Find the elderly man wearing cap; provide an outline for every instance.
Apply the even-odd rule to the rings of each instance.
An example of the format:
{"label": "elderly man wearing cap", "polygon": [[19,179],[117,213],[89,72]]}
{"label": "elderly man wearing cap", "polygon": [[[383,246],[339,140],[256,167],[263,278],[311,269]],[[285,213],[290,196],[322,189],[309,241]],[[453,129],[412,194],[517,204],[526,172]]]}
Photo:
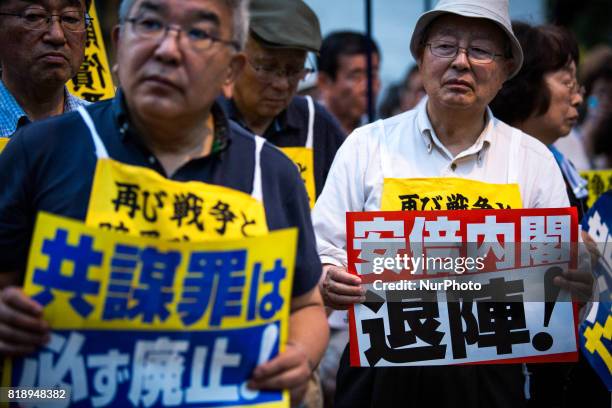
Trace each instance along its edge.
{"label": "elderly man wearing cap", "polygon": [[225,104],[231,118],[249,130],[281,148],[285,154],[297,164],[308,192],[311,208],[322,190],[333,159],[345,136],[338,124],[325,109],[313,101],[310,96],[304,97],[296,96],[298,83],[311,71],[305,67],[307,52],[318,52],[321,45],[321,36],[318,18],[302,0],[252,0],[250,7],[250,32],[246,47],[247,63],[233,90],[233,98]]}
{"label": "elderly man wearing cap", "polygon": [[[438,196],[437,188],[471,184],[491,203],[512,203],[511,207],[536,208],[567,207],[569,203],[562,177],[552,155],[542,143],[496,119],[487,107],[505,81],[517,73],[522,63],[522,50],[511,29],[507,0],[441,0],[433,10],[422,15],[417,22],[411,41],[411,51],[419,66],[427,96],[412,110],[386,120],[362,127],[353,132],[338,152],[323,191],[312,213],[319,251],[325,269],[320,286],[326,305],[336,309],[344,309],[365,299],[359,277],[347,273],[345,215],[346,211],[403,210],[397,196],[425,192]],[[349,367],[347,348],[340,363],[336,395],[336,407],[398,406],[398,400],[405,406],[466,407],[519,407],[525,405],[524,387],[525,379],[520,365],[497,366],[493,365],[361,369]],[[556,283],[565,286],[573,284],[574,276],[567,279],[559,277]],[[453,203],[440,201],[440,209],[458,209]]]}
{"label": "elderly man wearing cap", "polygon": [[83,60],[88,19],[86,12],[91,2],[90,0],[38,0],[34,1],[0,0],[0,65],[2,74],[0,82],[0,138],[9,137],[21,126],[29,122],[68,112],[88,103],[69,94],[64,86],[76,73]]}

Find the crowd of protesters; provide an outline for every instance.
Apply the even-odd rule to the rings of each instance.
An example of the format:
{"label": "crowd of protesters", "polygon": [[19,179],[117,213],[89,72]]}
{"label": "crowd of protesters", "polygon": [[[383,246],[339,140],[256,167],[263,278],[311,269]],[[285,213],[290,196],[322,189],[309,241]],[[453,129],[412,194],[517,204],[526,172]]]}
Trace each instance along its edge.
{"label": "crowd of protesters", "polygon": [[[609,406],[609,395],[583,361],[558,365],[466,365],[435,367],[357,368],[349,366],[346,309],[365,300],[360,278],[347,272],[346,211],[401,210],[383,206],[392,179],[449,178],[512,186],[502,192],[516,196],[524,208],[577,207],[580,218],[587,212],[587,184],[578,171],[612,168],[612,48],[604,47],[583,58],[573,34],[563,27],[509,21],[508,0],[443,0],[418,19],[408,44],[416,63],[399,83],[389,88],[380,106],[380,122],[367,124],[369,74],[375,99],[380,89],[379,66],[385,62],[376,43],[361,33],[341,30],[322,38],[317,15],[301,0],[121,0],[118,26],[111,32],[116,56],[117,96],[92,105],[69,94],[66,85],[83,61],[90,0],[0,0],[0,137],[10,139],[0,158],[0,354],[17,356],[29,354],[48,342],[52,327],[42,318],[42,306],[23,293],[22,286],[36,215],[42,211],[84,221],[98,181],[98,169],[107,164],[149,169],[174,182],[196,181],[223,187],[224,194],[247,194],[262,208],[269,231],[296,226],[299,232],[288,341],[284,352],[255,370],[250,385],[253,389],[290,389],[292,405],[312,407],[563,407],[573,405],[585,394],[589,407]],[[557,280],[560,287],[589,293],[593,278],[571,273]],[[314,92],[298,96],[299,85],[309,81]]]}

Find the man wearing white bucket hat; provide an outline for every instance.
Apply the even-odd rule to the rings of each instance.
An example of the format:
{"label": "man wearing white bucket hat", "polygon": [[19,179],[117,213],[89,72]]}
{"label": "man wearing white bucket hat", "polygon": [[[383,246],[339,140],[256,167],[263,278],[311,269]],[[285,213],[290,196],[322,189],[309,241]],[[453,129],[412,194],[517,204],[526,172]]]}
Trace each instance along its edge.
{"label": "man wearing white bucket hat", "polygon": [[[512,31],[508,11],[508,0],[441,0],[433,10],[422,15],[417,22],[410,44],[411,53],[417,61],[427,95],[414,110],[356,129],[337,153],[325,186],[313,212],[319,254],[325,266],[320,286],[327,307],[342,309],[366,300],[360,278],[347,272],[345,211],[403,210],[397,197],[423,192],[438,195],[444,187],[461,188],[468,186],[490,203],[506,203],[503,208],[551,208],[568,206],[568,199],[561,174],[552,155],[542,143],[496,119],[488,107],[504,82],[518,72],[523,60],[522,50]],[[417,407],[520,407],[526,405],[526,380],[521,365],[485,365],[385,368],[350,368],[347,348],[343,354],[337,379],[336,407],[384,407],[388,406]],[[574,290],[586,289],[587,283],[582,283],[573,272],[555,279],[555,284]],[[459,209],[441,200],[439,209]]]}

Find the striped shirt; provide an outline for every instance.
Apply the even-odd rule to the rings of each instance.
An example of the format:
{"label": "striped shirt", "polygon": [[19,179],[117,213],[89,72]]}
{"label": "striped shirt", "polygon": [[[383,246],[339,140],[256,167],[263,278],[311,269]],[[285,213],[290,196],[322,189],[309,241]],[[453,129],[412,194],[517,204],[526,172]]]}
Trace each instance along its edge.
{"label": "striped shirt", "polygon": [[[0,137],[10,137],[19,127],[31,122],[22,108],[14,97],[0,79]],[[78,98],[70,94],[66,88],[65,90],[65,98],[64,111],[65,113],[76,110],[80,106],[86,106],[90,104],[89,102]]]}

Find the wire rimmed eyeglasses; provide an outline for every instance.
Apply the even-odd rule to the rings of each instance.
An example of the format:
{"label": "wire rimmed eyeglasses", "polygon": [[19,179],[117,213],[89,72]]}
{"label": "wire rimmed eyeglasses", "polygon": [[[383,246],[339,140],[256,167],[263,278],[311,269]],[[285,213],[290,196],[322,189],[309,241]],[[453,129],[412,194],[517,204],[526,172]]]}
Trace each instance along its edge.
{"label": "wire rimmed eyeglasses", "polygon": [[579,83],[576,79],[571,79],[573,80],[560,82],[570,91],[571,95],[578,94],[582,97],[584,97],[586,92],[586,90],[584,86]]}
{"label": "wire rimmed eyeglasses", "polygon": [[31,8],[19,13],[0,12],[0,16],[6,16],[17,17],[21,19],[24,28],[34,31],[45,30],[49,28],[54,17],[57,17],[62,28],[67,31],[77,33],[86,31],[88,26],[94,19],[86,15],[82,12],[76,11],[67,11],[62,13],[56,14],[46,12],[44,9],[33,9]]}
{"label": "wire rimmed eyeglasses", "polygon": [[482,64],[488,64],[493,62],[498,57],[504,57],[504,54],[498,54],[491,50],[481,47],[472,46],[466,47],[461,47],[455,44],[441,41],[434,41],[425,44],[433,55],[440,58],[455,58],[459,52],[461,50],[465,52],[469,60],[475,63]]}
{"label": "wire rimmed eyeglasses", "polygon": [[234,48],[237,52],[240,48],[240,44],[235,41],[222,39],[195,25],[191,26],[184,26],[166,23],[160,19],[149,17],[135,17],[124,20],[132,25],[133,32],[138,37],[154,41],[159,41],[165,37],[169,31],[175,31],[180,38],[182,32],[184,38],[188,43],[191,48],[197,51],[204,51],[212,47],[213,44],[218,43]]}
{"label": "wire rimmed eyeglasses", "polygon": [[315,69],[307,67],[295,68],[280,68],[280,67],[263,64],[258,64],[253,62],[249,59],[246,60],[263,82],[272,82],[277,79],[287,78],[290,83],[296,83],[305,79],[315,72]]}

